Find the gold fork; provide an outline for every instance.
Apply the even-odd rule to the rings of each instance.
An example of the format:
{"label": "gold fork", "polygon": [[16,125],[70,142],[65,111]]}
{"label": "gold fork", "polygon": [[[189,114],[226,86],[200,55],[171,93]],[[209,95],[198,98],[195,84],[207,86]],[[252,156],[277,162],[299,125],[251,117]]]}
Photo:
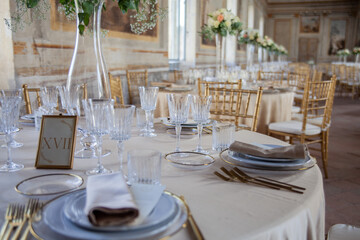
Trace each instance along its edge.
{"label": "gold fork", "polygon": [[23,219],[24,211],[24,206],[22,205],[16,204],[15,207],[14,214],[12,219],[9,223],[10,227],[7,230],[3,238],[3,239],[8,240],[14,228],[20,225]]}
{"label": "gold fork", "polygon": [[13,240],[17,240],[23,228],[28,221],[32,216],[38,207],[39,203],[39,199],[29,199],[26,205],[23,217],[23,221],[21,223],[17,228],[11,239]]}
{"label": "gold fork", "polygon": [[21,240],[26,240],[30,231],[31,231],[31,222],[34,221],[39,221],[41,220],[41,216],[43,204],[38,202],[37,206],[33,213],[31,217],[31,219],[29,219],[29,223],[25,230],[24,231],[20,239]]}
{"label": "gold fork", "polygon": [[0,239],[2,239],[9,224],[9,223],[12,219],[14,215],[14,206],[15,208],[14,204],[9,204],[6,211],[5,216],[5,221],[2,226],[0,233]]}

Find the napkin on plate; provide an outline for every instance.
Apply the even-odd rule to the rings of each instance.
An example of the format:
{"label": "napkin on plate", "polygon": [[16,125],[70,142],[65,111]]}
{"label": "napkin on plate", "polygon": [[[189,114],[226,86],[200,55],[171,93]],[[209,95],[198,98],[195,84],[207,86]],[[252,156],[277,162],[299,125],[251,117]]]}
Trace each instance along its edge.
{"label": "napkin on plate", "polygon": [[93,225],[100,226],[113,226],[122,225],[133,221],[139,216],[139,210],[127,185],[121,173],[115,173],[113,174],[89,176],[87,183],[85,212],[88,216],[89,220]]}
{"label": "napkin on plate", "polygon": [[275,148],[264,148],[257,144],[250,144],[242,142],[236,141],[230,145],[229,150],[240,153],[250,155],[267,158],[276,158],[299,159],[305,159],[306,157],[307,148],[305,144],[298,144]]}

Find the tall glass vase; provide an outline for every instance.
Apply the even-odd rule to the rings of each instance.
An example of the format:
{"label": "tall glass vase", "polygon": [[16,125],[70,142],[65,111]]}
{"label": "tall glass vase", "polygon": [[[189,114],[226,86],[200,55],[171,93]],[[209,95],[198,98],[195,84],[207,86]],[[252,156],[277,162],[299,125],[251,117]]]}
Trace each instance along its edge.
{"label": "tall glass vase", "polygon": [[265,64],[268,60],[268,50],[264,48],[261,48],[263,53],[263,60]]}
{"label": "tall glass vase", "polygon": [[255,47],[253,44],[247,44],[247,70],[250,70],[253,66],[254,55]]}
{"label": "tall glass vase", "polygon": [[259,46],[257,46],[258,58],[258,62],[261,66],[261,64],[263,61],[263,52],[261,47]]}
{"label": "tall glass vase", "polygon": [[360,61],[360,54],[356,54],[355,61],[357,63],[359,63]]}
{"label": "tall glass vase", "polygon": [[269,51],[270,61],[272,64],[274,61],[275,55],[273,51]]}
{"label": "tall glass vase", "polygon": [[[110,85],[107,68],[103,57],[101,41],[101,14],[105,0],[100,0],[98,4],[94,6],[94,12],[92,22],[89,26],[92,24],[92,37],[86,32],[84,33],[85,37],[80,36],[78,28],[76,26],[76,37],[74,50],[67,78],[66,88],[69,90],[77,85],[87,83],[87,90],[88,98],[107,99],[111,99]],[[79,10],[78,5],[78,1],[74,1],[77,15],[77,26],[79,23],[78,14]],[[83,54],[83,60],[79,59],[79,54]],[[78,45],[82,43],[84,49],[80,50],[81,46]],[[80,74],[78,69],[82,69]]]}
{"label": "tall glass vase", "polygon": [[347,56],[343,56],[343,63],[346,63],[347,61]]}
{"label": "tall glass vase", "polygon": [[221,36],[220,34],[216,34],[215,41],[216,39],[216,59],[217,73],[222,72],[224,71],[225,65],[225,60],[226,42],[226,37]]}

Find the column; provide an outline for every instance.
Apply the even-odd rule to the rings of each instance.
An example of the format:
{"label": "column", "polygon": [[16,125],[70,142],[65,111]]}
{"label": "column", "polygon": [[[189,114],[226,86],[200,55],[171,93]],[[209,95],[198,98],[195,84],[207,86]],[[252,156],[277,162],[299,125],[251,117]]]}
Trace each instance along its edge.
{"label": "column", "polygon": [[185,65],[194,67],[196,63],[196,37],[198,33],[197,33],[196,29],[197,25],[195,16],[198,14],[197,9],[197,1],[195,0],[187,0],[186,3],[186,22],[185,43]]}
{"label": "column", "polygon": [[0,89],[4,89],[15,88],[15,77],[14,54],[12,37],[12,33],[4,23],[3,17],[4,18],[10,19],[10,0],[0,1],[0,14],[1,18],[0,31],[0,60],[1,64],[0,65]]}

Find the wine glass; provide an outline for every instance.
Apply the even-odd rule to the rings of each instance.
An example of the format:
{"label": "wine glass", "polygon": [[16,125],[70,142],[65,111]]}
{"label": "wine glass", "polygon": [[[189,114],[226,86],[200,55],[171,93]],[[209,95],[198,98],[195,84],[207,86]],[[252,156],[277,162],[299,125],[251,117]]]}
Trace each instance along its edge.
{"label": "wine glass", "polygon": [[111,113],[113,108],[114,102],[113,100],[105,99],[88,99],[83,101],[84,109],[85,113],[86,123],[88,133],[96,137],[97,159],[98,157],[97,167],[86,172],[87,175],[104,174],[111,173],[112,171],[105,168],[102,164],[102,137],[110,132],[111,118]]}
{"label": "wine glass", "polygon": [[157,96],[159,89],[158,87],[146,87],[142,86],[140,87],[139,88],[139,92],[141,104],[141,109],[145,110],[146,120],[146,128],[145,126],[146,131],[140,134],[140,136],[149,137],[153,137],[158,136],[152,131],[151,126],[152,111],[155,110],[157,101]]}
{"label": "wine glass", "polygon": [[135,106],[133,105],[124,105],[116,104],[113,109],[112,114],[112,121],[110,133],[111,138],[118,141],[117,145],[118,149],[118,157],[120,164],[120,170],[123,174],[123,152],[124,146],[123,141],[124,141],[128,140],[131,136],[131,129],[132,123],[134,116]]}
{"label": "wine glass", "polygon": [[205,153],[209,153],[203,149],[201,145],[202,132],[203,128],[203,124],[207,122],[209,118],[210,109],[211,105],[212,97],[210,96],[206,96],[192,95],[191,98],[191,105],[193,120],[197,123],[198,139],[198,144],[195,150],[195,152]]}
{"label": "wine glass", "polygon": [[20,109],[21,97],[17,96],[0,96],[0,131],[5,133],[5,138],[7,146],[7,161],[4,165],[0,166],[0,172],[10,172],[17,171],[23,168],[25,166],[22,164],[17,164],[12,161],[11,146],[11,133],[17,131],[18,127],[18,122]]}
{"label": "wine glass", "polygon": [[58,88],[56,87],[44,87],[40,88],[40,93],[42,101],[44,106],[48,108],[49,114],[52,114],[57,106],[58,104]]}
{"label": "wine glass", "polygon": [[[1,90],[0,95],[2,97],[21,97],[22,99],[22,90],[20,89],[13,89],[9,90]],[[17,127],[17,129],[10,134],[10,144],[11,148],[19,148],[23,146],[23,143],[17,142],[14,138],[14,137],[20,130],[18,126]],[[7,147],[7,144],[3,144],[5,145],[1,145],[1,147]],[[20,110],[18,116],[15,117],[18,118],[19,118],[20,112]],[[17,124],[18,125],[18,121]]]}
{"label": "wine glass", "polygon": [[180,143],[181,124],[183,124],[187,122],[189,111],[189,101],[190,95],[171,94],[167,94],[168,105],[170,116],[170,122],[174,124],[175,124],[176,136],[176,145],[175,152],[180,152],[179,141]]}

